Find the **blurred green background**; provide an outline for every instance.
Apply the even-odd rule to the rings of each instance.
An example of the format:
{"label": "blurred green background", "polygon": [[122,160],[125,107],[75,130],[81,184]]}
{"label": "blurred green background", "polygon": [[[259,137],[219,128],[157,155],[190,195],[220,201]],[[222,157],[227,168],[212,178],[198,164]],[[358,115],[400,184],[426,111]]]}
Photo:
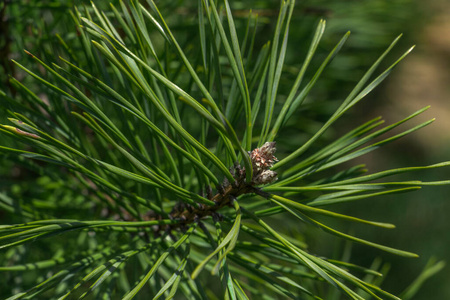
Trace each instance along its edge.
{"label": "blurred green background", "polygon": [[[402,62],[381,87],[355,108],[327,135],[335,137],[358,124],[380,115],[390,124],[427,105],[432,105],[430,109],[415,122],[436,117],[436,121],[431,125],[386,147],[380,149],[351,164],[365,163],[371,173],[388,168],[425,165],[450,160],[450,84],[450,2],[435,0],[425,2],[416,0],[320,1],[298,1],[290,34],[287,64],[292,68],[284,70],[284,83],[290,84],[299,68],[318,20],[322,17],[328,21],[324,40],[320,44],[319,54],[325,56],[347,30],[353,32],[344,48],[328,69],[314,92],[313,98],[334,101],[342,100],[367,68],[397,35],[403,32],[403,38],[394,52],[399,55],[415,44],[415,50]],[[380,257],[392,267],[383,285],[384,289],[395,294],[399,293],[417,276],[431,257],[450,262],[450,222],[446,219],[450,208],[448,197],[450,187],[429,187],[417,192],[373,199],[360,203],[336,206],[335,210],[351,214],[359,217],[397,224],[397,229],[386,231],[364,227],[347,229],[354,230],[363,238],[420,254],[420,259],[398,258],[364,246],[353,245],[351,249],[353,255],[352,262],[370,266],[374,257]],[[60,1],[4,0],[0,5],[0,89],[14,96],[15,90],[8,80],[8,73],[33,87],[33,83],[10,64],[9,59],[27,63],[22,48],[43,57],[52,57],[61,46],[57,33],[65,40],[70,40],[76,32],[69,13],[72,7],[89,1]],[[45,183],[37,181],[38,174],[25,173],[23,168],[14,167],[7,157],[0,157],[0,193],[17,197],[40,192]],[[254,1],[233,1],[233,13],[244,24],[250,7],[260,16],[260,32],[274,29],[279,1]],[[446,268],[425,283],[414,299],[450,299],[450,267]],[[345,245],[339,240],[312,229],[299,229],[312,238],[311,251],[325,255],[340,251]],[[173,11],[183,15],[178,24],[190,23],[195,16],[197,1],[158,1],[165,11]],[[428,180],[449,178],[450,170],[433,172],[423,172],[413,175],[415,179]],[[14,220],[0,209],[0,217],[3,225]],[[319,100],[314,109],[325,114],[327,110]],[[267,36],[262,34],[256,38],[259,45],[265,44]],[[394,54],[389,56],[386,65],[398,58]],[[107,7],[107,2],[95,3],[100,7]],[[58,197],[55,186],[51,197]],[[2,124],[6,117],[0,116]],[[13,141],[2,141],[3,145]],[[63,195],[70,198],[77,195]],[[320,56],[315,63],[320,64]]]}

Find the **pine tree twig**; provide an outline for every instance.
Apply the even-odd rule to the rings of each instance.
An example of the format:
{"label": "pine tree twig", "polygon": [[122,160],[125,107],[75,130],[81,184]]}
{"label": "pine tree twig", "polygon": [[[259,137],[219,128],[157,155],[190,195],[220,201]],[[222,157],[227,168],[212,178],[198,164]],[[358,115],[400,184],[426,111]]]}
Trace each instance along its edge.
{"label": "pine tree twig", "polygon": [[213,196],[211,187],[207,187],[207,191],[208,199],[213,201],[215,205],[211,207],[200,203],[198,208],[195,208],[191,205],[184,203],[180,203],[174,208],[170,214],[170,219],[179,220],[179,224],[165,225],[172,229],[184,227],[188,224],[199,221],[209,216],[218,215],[218,211],[224,207],[232,205],[233,201],[242,195],[253,193],[266,197],[269,195],[261,190],[258,186],[271,183],[277,180],[277,173],[269,170],[277,160],[274,154],[276,151],[276,142],[267,142],[261,147],[255,149],[249,153],[253,169],[253,177],[250,183],[246,182],[246,169],[237,162],[230,170],[235,180],[231,185],[228,180],[224,179],[223,183],[217,187],[217,193]]}

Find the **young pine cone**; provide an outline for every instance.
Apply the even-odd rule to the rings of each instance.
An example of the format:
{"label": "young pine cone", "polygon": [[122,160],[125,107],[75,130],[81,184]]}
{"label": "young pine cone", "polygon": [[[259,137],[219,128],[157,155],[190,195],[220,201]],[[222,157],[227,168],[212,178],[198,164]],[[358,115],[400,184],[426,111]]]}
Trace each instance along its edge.
{"label": "young pine cone", "polygon": [[266,142],[262,147],[254,149],[250,154],[251,162],[252,160],[253,173],[252,184],[257,185],[269,184],[277,180],[277,173],[270,170],[270,169],[276,161],[278,161],[274,154],[276,151],[276,142]]}

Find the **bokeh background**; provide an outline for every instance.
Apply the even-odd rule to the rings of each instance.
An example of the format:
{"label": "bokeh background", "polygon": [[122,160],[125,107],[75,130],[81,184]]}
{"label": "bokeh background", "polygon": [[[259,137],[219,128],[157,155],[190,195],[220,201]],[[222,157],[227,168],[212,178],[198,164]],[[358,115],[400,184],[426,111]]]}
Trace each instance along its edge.
{"label": "bokeh background", "polygon": [[[413,45],[417,45],[414,50],[376,91],[350,112],[328,135],[337,137],[353,126],[378,116],[383,116],[387,124],[393,123],[428,105],[432,107],[414,122],[437,118],[433,124],[396,142],[371,153],[357,162],[366,164],[371,172],[397,167],[418,166],[450,160],[450,2],[443,0],[420,1],[416,0],[391,0],[342,1],[320,0],[316,1],[298,1],[291,29],[287,61],[293,68],[284,70],[287,83],[300,65],[317,22],[322,18],[327,19],[327,29],[319,50],[319,56],[327,54],[347,30],[352,32],[349,41],[327,71],[314,95],[318,99],[325,99],[332,102],[342,100],[365,71],[397,35],[404,33],[400,43],[386,61],[385,67]],[[370,266],[374,257],[379,257],[391,266],[382,288],[395,294],[400,292],[420,274],[429,259],[444,260],[450,264],[450,221],[448,217],[450,210],[450,187],[427,187],[417,192],[367,200],[360,203],[336,206],[336,210],[364,218],[394,223],[398,228],[388,231],[366,228],[349,228],[363,238],[420,254],[419,259],[406,259],[384,254],[376,250],[356,245],[351,246],[353,262]],[[69,12],[74,5],[89,1],[68,1],[4,0],[0,5],[0,89],[14,94],[14,89],[8,81],[8,74],[12,74],[20,80],[28,81],[8,60],[27,61],[21,49],[27,49],[36,54],[44,56],[52,55],[52,45],[60,43],[57,34],[74,34]],[[0,197],[20,197],[31,191],[23,186],[37,179],[14,166],[6,157],[0,157]],[[238,18],[242,16],[242,25],[250,7],[260,15],[261,32],[274,29],[279,1],[255,1],[233,1],[233,13]],[[450,299],[450,265],[425,283],[414,299]],[[344,243],[312,229],[304,229],[304,234],[311,237],[313,252],[328,254],[345,248]],[[197,1],[158,1],[167,9],[183,15],[186,20],[195,15]],[[413,174],[414,179],[429,180],[450,179],[450,169]],[[8,224],[9,216],[0,210],[1,224]],[[257,40],[261,45],[266,42],[267,35],[262,34]],[[327,111],[318,103],[316,109]],[[2,141],[3,145],[13,141]],[[320,56],[315,63],[320,64]]]}

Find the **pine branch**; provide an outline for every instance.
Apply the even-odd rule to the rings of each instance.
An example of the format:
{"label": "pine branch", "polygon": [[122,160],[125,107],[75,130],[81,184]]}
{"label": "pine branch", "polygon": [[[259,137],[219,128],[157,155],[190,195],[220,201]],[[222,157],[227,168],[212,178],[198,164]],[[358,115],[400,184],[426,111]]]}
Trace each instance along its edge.
{"label": "pine branch", "polygon": [[213,206],[199,204],[197,208],[183,202],[179,203],[170,214],[170,219],[179,220],[179,224],[170,225],[170,230],[176,227],[185,226],[191,223],[196,222],[209,216],[218,215],[218,211],[224,207],[228,206],[232,206],[234,200],[242,195],[255,193],[267,198],[269,195],[261,190],[258,186],[271,183],[277,181],[277,173],[269,170],[277,160],[274,154],[276,151],[276,142],[267,142],[262,147],[254,149],[250,154],[253,170],[253,175],[251,183],[246,183],[246,172],[245,167],[241,166],[236,162],[230,170],[235,180],[232,184],[225,178],[223,183],[216,187],[218,192],[213,196],[210,187],[207,188],[208,192],[207,198],[216,204]]}

